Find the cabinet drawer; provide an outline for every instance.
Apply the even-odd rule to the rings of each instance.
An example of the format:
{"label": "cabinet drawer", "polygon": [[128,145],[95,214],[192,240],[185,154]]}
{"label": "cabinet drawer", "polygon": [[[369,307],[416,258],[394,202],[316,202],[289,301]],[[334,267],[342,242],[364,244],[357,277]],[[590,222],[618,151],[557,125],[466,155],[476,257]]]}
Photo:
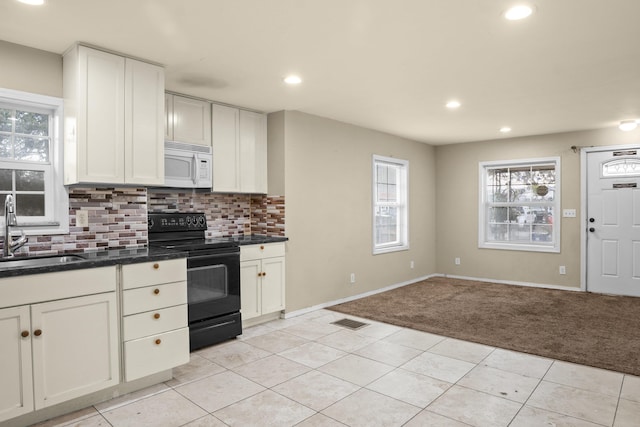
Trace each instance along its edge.
{"label": "cabinet drawer", "polygon": [[285,243],[268,243],[270,244],[254,245],[249,245],[241,246],[241,251],[240,253],[241,261],[275,257],[285,256]]}
{"label": "cabinet drawer", "polygon": [[175,367],[189,362],[189,329],[185,327],[180,329],[131,341],[124,342],[125,376],[126,381],[130,381]]}
{"label": "cabinet drawer", "polygon": [[178,282],[127,290],[123,292],[123,316],[175,306],[187,303],[187,292],[186,281]]}
{"label": "cabinet drawer", "polygon": [[142,287],[156,284],[182,281],[186,281],[187,274],[186,269],[186,258],[167,260],[134,264],[122,265],[122,275],[123,289],[129,289]]}
{"label": "cabinet drawer", "polygon": [[123,317],[123,339],[126,341],[137,339],[150,335],[157,334],[185,327],[188,325],[188,315],[187,304],[161,309]]}

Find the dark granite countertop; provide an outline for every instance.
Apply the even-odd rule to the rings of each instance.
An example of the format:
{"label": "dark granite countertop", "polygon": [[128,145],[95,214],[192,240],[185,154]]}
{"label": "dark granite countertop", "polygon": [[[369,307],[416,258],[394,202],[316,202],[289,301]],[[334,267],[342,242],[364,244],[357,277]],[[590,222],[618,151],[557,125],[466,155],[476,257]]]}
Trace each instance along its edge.
{"label": "dark granite countertop", "polygon": [[236,242],[241,246],[243,245],[262,244],[284,242],[288,241],[290,239],[288,237],[280,236],[269,236],[263,235],[253,234],[251,235],[235,236],[221,239],[227,239],[231,241]]}
{"label": "dark granite countertop", "polygon": [[[174,250],[169,250],[160,248],[148,247],[149,248],[129,249],[122,249],[66,254],[79,256],[84,259],[78,261],[65,263],[44,265],[40,266],[10,266],[10,261],[6,263],[0,260],[0,278],[63,271],[92,268],[123,264],[130,264],[181,258],[185,258],[188,253]],[[29,257],[22,258],[18,257],[13,259],[29,259]]]}

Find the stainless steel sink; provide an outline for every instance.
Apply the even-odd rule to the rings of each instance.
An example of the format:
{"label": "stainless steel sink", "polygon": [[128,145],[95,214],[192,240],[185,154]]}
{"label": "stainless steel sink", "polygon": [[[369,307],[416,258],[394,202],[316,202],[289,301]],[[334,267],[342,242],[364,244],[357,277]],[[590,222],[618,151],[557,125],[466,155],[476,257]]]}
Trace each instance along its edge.
{"label": "stainless steel sink", "polygon": [[57,265],[76,262],[85,260],[84,258],[78,255],[69,254],[65,255],[59,255],[39,257],[4,259],[0,260],[0,269],[4,269],[18,267],[35,267]]}

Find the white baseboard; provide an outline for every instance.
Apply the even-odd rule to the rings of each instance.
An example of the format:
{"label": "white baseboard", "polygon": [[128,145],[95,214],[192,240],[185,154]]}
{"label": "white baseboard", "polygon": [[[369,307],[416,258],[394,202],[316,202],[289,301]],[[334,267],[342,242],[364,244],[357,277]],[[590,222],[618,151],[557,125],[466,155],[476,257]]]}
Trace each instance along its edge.
{"label": "white baseboard", "polygon": [[512,281],[452,275],[436,273],[407,281],[391,285],[386,287],[356,295],[351,296],[305,308],[289,312],[283,313],[283,318],[288,319],[331,306],[359,299],[422,281],[434,277],[445,277],[466,280],[470,280],[490,283],[494,283],[521,286],[560,290],[583,292],[584,290],[578,287],[574,287],[526,282]]}
{"label": "white baseboard", "polygon": [[431,277],[445,277],[466,280],[470,280],[484,282],[495,283],[520,286],[541,288],[550,289],[570,291],[576,291],[580,292],[585,291],[579,287],[575,287],[556,285],[514,281],[472,277],[455,275],[441,274],[435,274]]}
{"label": "white baseboard", "polygon": [[386,287],[356,295],[351,296],[301,309],[289,312],[285,312],[282,316],[286,319],[296,317],[316,310],[343,303],[359,299],[394,289],[412,284],[431,278],[431,277],[442,276],[437,274],[424,276],[407,281],[391,285]]}

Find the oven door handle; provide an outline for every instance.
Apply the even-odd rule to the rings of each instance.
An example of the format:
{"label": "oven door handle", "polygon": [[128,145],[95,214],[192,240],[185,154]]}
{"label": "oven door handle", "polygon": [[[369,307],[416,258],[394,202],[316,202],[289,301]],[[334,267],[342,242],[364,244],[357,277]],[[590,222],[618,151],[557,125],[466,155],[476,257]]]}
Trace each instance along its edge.
{"label": "oven door handle", "polygon": [[235,252],[230,254],[227,249],[225,252],[208,254],[204,255],[190,256],[186,259],[189,261],[195,261],[207,259],[214,259],[218,258],[227,257],[230,255],[234,255],[238,252]]}

